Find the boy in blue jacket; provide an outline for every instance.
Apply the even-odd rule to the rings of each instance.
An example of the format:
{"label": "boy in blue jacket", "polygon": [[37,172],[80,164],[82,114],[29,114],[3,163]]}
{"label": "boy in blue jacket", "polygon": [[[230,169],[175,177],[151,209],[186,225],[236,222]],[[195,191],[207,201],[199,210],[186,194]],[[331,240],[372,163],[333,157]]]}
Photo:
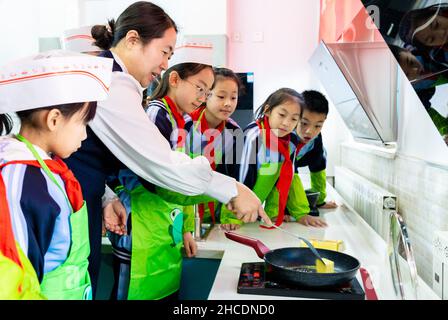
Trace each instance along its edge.
{"label": "boy in blue jacket", "polygon": [[295,168],[308,167],[310,171],[311,181],[311,187],[312,191],[319,191],[320,195],[317,204],[318,207],[325,209],[333,209],[338,207],[334,201],[326,202],[326,151],[323,145],[321,131],[329,111],[328,102],[324,95],[317,91],[309,90],[302,93],[304,100],[304,104],[302,107],[302,114],[298,125],[296,131],[300,139],[300,143],[305,145],[301,148],[297,148],[297,152],[295,156]]}

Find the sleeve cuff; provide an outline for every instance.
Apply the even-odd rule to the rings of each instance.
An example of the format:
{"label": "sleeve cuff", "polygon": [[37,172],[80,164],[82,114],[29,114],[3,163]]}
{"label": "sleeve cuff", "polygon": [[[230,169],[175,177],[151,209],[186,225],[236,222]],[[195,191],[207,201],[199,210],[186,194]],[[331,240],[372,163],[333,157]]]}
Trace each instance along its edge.
{"label": "sleeve cuff", "polygon": [[212,178],[207,188],[205,194],[215,199],[224,204],[230,203],[230,200],[238,195],[238,193],[235,179],[216,172],[212,172]]}
{"label": "sleeve cuff", "polygon": [[106,185],[105,188],[105,192],[103,196],[102,197],[102,208],[106,207],[109,203],[118,199],[120,198]]}

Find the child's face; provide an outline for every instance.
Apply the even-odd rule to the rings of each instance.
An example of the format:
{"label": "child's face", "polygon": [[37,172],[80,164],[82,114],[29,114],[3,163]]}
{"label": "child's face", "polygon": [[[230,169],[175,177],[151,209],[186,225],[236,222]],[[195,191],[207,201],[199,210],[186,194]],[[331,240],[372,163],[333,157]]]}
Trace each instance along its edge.
{"label": "child's face", "polygon": [[297,133],[302,141],[302,142],[307,143],[316,137],[321,131],[324,123],[327,117],[326,115],[321,113],[311,112],[304,109],[302,117],[297,127]]}
{"label": "child's face", "polygon": [[215,118],[221,121],[225,121],[229,119],[234,112],[236,108],[238,100],[238,87],[234,80],[228,79],[223,79],[216,82],[215,86],[210,95],[207,101],[207,111]]}
{"label": "child's face", "polygon": [[68,119],[61,114],[60,116],[54,124],[51,137],[50,147],[50,151],[63,159],[68,157],[75,152],[81,147],[81,142],[87,138],[86,127],[84,116],[88,104],[86,103],[84,107]]}
{"label": "child's face", "polygon": [[205,68],[198,73],[189,77],[182,79],[179,77],[170,91],[174,96],[174,101],[182,113],[190,113],[201,106],[206,101],[214,81],[214,75],[211,68]]}
{"label": "child's face", "polygon": [[[438,15],[430,25],[421,31],[416,34],[415,37],[419,42],[427,46],[432,47],[438,47],[442,46],[446,44],[448,40],[448,18],[444,17],[445,16]],[[422,23],[426,23],[423,20]]]}
{"label": "child's face", "polygon": [[300,117],[301,105],[295,101],[288,101],[275,107],[270,111],[266,113],[269,117],[269,125],[271,129],[276,136],[280,138],[284,137],[291,133],[297,125]]}

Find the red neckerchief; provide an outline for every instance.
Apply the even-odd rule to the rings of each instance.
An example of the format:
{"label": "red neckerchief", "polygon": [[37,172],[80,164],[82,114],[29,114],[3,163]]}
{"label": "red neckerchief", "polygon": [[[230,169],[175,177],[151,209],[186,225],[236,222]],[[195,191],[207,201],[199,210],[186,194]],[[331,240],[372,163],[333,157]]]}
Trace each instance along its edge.
{"label": "red neckerchief", "polygon": [[[10,259],[22,268],[24,268],[20,260],[16,245],[11,222],[9,208],[6,196],[6,189],[1,173],[0,176],[0,252],[6,257]],[[52,172],[59,175],[64,182],[67,195],[74,213],[82,208],[84,202],[80,184],[74,176],[72,172],[60,158],[56,158],[52,160],[44,160],[47,165]],[[30,160],[32,161],[14,161],[8,162],[0,166],[0,170],[7,165],[16,164],[23,164],[41,168],[40,164],[36,161]]]}
{"label": "red neckerchief", "polygon": [[225,123],[224,121],[214,130],[210,130],[207,120],[205,116],[205,105],[192,112],[190,115],[194,123],[195,122],[200,121],[199,129],[201,134],[205,135],[206,139],[206,145],[204,149],[211,152],[207,152],[203,155],[205,155],[209,161],[213,169],[216,170],[215,151],[214,145],[214,141],[216,136],[216,131],[214,132],[212,131],[217,130],[221,134],[225,128]]}
{"label": "red neckerchief", "polygon": [[178,133],[177,144],[177,148],[182,150],[185,146],[185,142],[186,136],[184,128],[185,128],[185,121],[182,115],[178,111],[176,104],[172,101],[172,99],[167,96],[163,97],[167,103],[171,113],[173,116],[175,120],[177,127]]}
{"label": "red neckerchief", "polygon": [[[261,131],[262,129],[262,122],[265,129],[266,147],[270,150],[280,153],[284,159],[280,172],[279,178],[277,182],[276,187],[279,193],[279,207],[278,216],[275,225],[280,226],[283,222],[284,215],[289,192],[290,187],[293,179],[293,164],[291,160],[289,152],[290,134],[282,138],[277,138],[272,132],[269,125],[268,117],[266,115],[263,120],[262,118],[256,122]],[[271,229],[274,227],[266,227],[262,226],[264,228]]]}
{"label": "red neckerchief", "polygon": [[[209,126],[207,120],[205,116],[205,106],[202,106],[191,113],[190,115],[194,123],[200,121],[199,128],[201,134],[205,135],[206,139],[206,145],[204,149],[206,151],[204,155],[205,155],[209,162],[213,170],[216,170],[215,150],[214,146],[214,142],[216,134],[216,131],[212,130],[209,130]],[[215,223],[215,211],[214,202],[209,202],[208,205],[211,215],[213,223]],[[205,210],[205,204],[199,204],[199,214],[202,220]],[[225,128],[225,123],[224,121],[215,129],[221,134]]]}

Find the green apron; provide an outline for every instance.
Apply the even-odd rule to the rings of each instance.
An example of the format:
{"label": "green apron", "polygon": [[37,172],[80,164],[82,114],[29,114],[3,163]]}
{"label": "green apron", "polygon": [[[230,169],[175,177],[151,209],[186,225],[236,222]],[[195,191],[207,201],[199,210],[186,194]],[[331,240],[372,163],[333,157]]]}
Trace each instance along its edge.
{"label": "green apron", "polygon": [[[262,203],[266,201],[268,197],[274,189],[277,190],[275,186],[280,174],[282,163],[263,163],[258,171],[257,176],[256,182],[253,188],[253,192],[255,193]],[[237,224],[241,225],[242,221],[236,218],[235,215],[224,206],[222,206],[221,211],[221,224]],[[276,202],[277,206],[274,212],[268,212],[265,210],[269,217],[274,217],[278,215],[278,201]]]}
{"label": "green apron", "polygon": [[183,244],[183,219],[182,206],[176,205],[166,201],[156,194],[149,192],[141,185],[130,191],[131,197],[132,227],[132,247],[130,281],[128,296],[128,300],[148,300],[161,299],[177,291],[180,286],[180,282],[182,263],[181,249]]}
{"label": "green apron", "polygon": [[326,196],[327,195],[326,190],[326,172],[325,168],[324,170],[317,172],[312,172],[310,173],[311,183],[311,191],[317,192],[316,191],[320,192],[319,198],[317,202],[318,207],[319,206],[325,204]]}
{"label": "green apron", "polygon": [[[315,172],[310,171],[311,187],[308,191],[316,192],[320,192],[319,198],[317,202],[318,207],[319,206],[325,204],[326,194],[327,196],[326,189],[326,169],[323,169],[323,170]],[[295,160],[295,161],[299,161],[303,156],[304,155],[300,156],[297,156]],[[306,198],[306,193],[305,195],[301,195],[301,197],[305,196]],[[305,190],[302,191],[305,193]]]}
{"label": "green apron", "polygon": [[[184,216],[183,227],[183,233],[188,232],[194,232],[194,206],[185,206],[183,209]],[[165,106],[166,110],[168,113],[170,120],[173,131],[174,130],[178,127],[175,119],[171,111],[171,106],[170,108],[169,104],[165,98],[162,98],[161,100]],[[176,146],[175,152],[176,151],[184,153],[186,152],[185,144],[183,147]]]}
{"label": "green apron", "polygon": [[[279,215],[279,193],[276,184],[279,178],[283,162],[278,162],[276,163],[262,163],[258,171],[256,182],[253,188],[253,192],[255,193],[262,203],[265,202],[264,210],[271,219]],[[306,215],[310,212],[309,205],[303,186],[299,177],[298,174],[294,174],[288,196],[286,207],[291,215],[295,217],[297,220]],[[243,222],[236,218],[234,214],[222,205],[221,214],[221,224],[237,224],[241,225]],[[266,141],[265,132],[263,129],[262,134],[263,141],[262,146],[266,153]]]}
{"label": "green apron", "polygon": [[[262,163],[257,173],[257,177],[256,182],[252,190],[257,196],[260,199],[261,203],[265,202],[268,197],[273,189],[276,189],[276,182],[278,181],[280,174],[282,165],[281,161],[277,163]],[[224,206],[222,206],[221,215],[221,224],[237,224],[241,225],[243,222],[235,217],[235,215]],[[265,153],[267,153],[266,146],[266,134],[262,123],[262,147]],[[278,215],[278,205],[274,214],[266,212],[270,218]]]}
{"label": "green apron", "polygon": [[[286,207],[288,209],[288,213],[296,219],[297,222],[301,218],[306,215],[310,212],[309,203],[302,183],[298,174],[294,174],[292,183],[289,192],[288,199]],[[271,192],[266,200],[265,206],[265,210],[269,217],[273,218],[278,215],[279,199],[279,194],[277,188],[274,188]]]}
{"label": "green apron", "polygon": [[[90,249],[88,227],[88,219],[86,203],[84,202],[82,208],[76,212],[72,212],[70,216],[71,236],[71,243],[69,253],[67,258],[60,266],[44,275],[41,285],[42,292],[48,299],[55,300],[91,300],[92,296],[90,278],[88,272],[88,257],[90,253]],[[24,142],[37,160],[46,174],[58,187],[64,195],[70,208],[72,208],[70,202],[67,197],[66,191],[59,185],[53,174],[34,148],[30,142],[18,134],[17,137],[20,141]]]}
{"label": "green apron", "polygon": [[[215,216],[215,222],[218,223],[217,218],[218,212],[220,212],[221,203],[214,199],[210,198],[208,202],[197,203],[204,205],[204,213],[201,222],[213,224],[213,221],[210,208],[208,204],[213,204],[214,208]],[[188,150],[189,156],[193,159],[200,156],[203,156],[202,149],[200,153],[195,153],[193,149],[195,132],[196,133],[197,131],[200,137],[203,135],[199,132],[199,127],[201,120],[205,112],[205,108],[192,128],[192,132],[190,136],[189,146]],[[184,209],[184,214],[186,215],[186,219],[184,223],[188,223],[190,225],[192,220],[194,226],[194,206],[185,206]],[[217,152],[215,149],[215,162],[216,166],[222,163],[222,151],[218,150]],[[202,144],[202,137],[200,140]]]}

